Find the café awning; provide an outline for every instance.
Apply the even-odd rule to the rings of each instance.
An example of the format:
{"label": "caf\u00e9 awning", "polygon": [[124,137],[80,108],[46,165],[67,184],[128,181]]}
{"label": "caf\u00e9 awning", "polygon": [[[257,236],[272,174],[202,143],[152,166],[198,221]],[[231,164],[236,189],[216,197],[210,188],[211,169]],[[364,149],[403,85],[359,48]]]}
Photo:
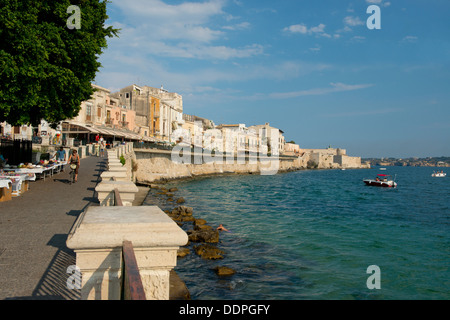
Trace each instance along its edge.
{"label": "caf\u00e9 awning", "polygon": [[93,133],[95,134],[99,132],[95,129],[95,128],[77,123],[63,122],[62,125],[62,133],[67,134],[76,134]]}

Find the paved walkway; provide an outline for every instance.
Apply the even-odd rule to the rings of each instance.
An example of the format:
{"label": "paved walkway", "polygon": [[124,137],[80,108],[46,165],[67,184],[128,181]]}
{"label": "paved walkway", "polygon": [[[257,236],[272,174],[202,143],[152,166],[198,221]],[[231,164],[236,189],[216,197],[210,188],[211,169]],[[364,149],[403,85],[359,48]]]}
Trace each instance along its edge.
{"label": "paved walkway", "polygon": [[104,158],[89,157],[81,160],[78,182],[72,185],[68,184],[69,174],[69,169],[52,177],[30,183],[30,190],[19,197],[14,198],[10,201],[0,203],[0,299],[79,299],[79,291],[67,289],[66,282],[69,276],[66,272],[68,266],[75,265],[75,253],[66,247],[67,236],[78,216],[90,205],[97,205],[98,201],[95,192],[95,187],[100,180],[100,174],[105,168],[106,162]]}

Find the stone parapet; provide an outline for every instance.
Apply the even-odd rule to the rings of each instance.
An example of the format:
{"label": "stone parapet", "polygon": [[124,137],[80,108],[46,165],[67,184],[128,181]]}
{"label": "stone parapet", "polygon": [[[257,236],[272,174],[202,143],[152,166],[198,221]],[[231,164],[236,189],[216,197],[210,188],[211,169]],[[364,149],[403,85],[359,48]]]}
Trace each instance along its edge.
{"label": "stone parapet", "polygon": [[115,179],[115,181],[130,181],[130,180],[126,172],[124,171],[115,171],[117,172],[111,171],[104,171],[101,175],[102,181],[111,181]]}
{"label": "stone parapet", "polygon": [[108,165],[108,170],[114,171],[118,171],[116,170],[119,169],[123,168],[123,166],[120,162],[118,163],[112,162],[108,162],[107,167]]}
{"label": "stone parapet", "polygon": [[114,190],[117,189],[119,193],[124,206],[131,206],[136,194],[139,190],[135,184],[130,181],[102,181],[96,186],[95,190],[98,195],[98,199],[100,203],[100,206],[114,206],[115,204]]}
{"label": "stone parapet", "polygon": [[150,300],[169,300],[169,273],[176,265],[178,247],[185,245],[188,241],[188,235],[160,209],[155,206],[123,207],[99,207],[91,206],[77,221],[68,237],[67,246],[75,251],[77,264],[82,276],[81,289],[81,297],[85,300],[115,300],[120,299],[121,291],[122,258],[121,251],[123,241],[131,241],[135,249],[135,254],[146,296]]}

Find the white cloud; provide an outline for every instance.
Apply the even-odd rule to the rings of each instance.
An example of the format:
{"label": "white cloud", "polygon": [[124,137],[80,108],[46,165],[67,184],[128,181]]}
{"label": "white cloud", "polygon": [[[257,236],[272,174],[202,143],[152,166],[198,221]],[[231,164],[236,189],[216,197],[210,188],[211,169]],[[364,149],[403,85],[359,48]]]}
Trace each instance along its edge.
{"label": "white cloud", "polygon": [[408,35],[410,36],[405,36],[402,40],[402,42],[413,43],[417,42],[418,38],[419,37]]}
{"label": "white cloud", "polygon": [[322,24],[317,25],[319,26],[308,28],[306,25],[302,24],[295,24],[297,25],[292,25],[283,29],[284,32],[287,32],[295,34],[297,33],[302,34],[314,35],[327,37],[331,37],[329,34],[325,33],[325,29],[326,25]]}
{"label": "white cloud", "polygon": [[244,30],[249,28],[250,27],[250,23],[248,22],[243,22],[235,25],[227,26],[222,27],[222,29],[234,31],[240,30]]}
{"label": "white cloud", "polygon": [[176,5],[169,5],[159,0],[118,0],[108,4],[119,9],[124,17],[122,22],[137,33],[145,35],[147,39],[166,40],[177,40],[201,42],[209,42],[217,39],[224,34],[222,31],[212,29],[206,25],[216,16],[224,15],[223,8],[223,1],[216,0],[200,3],[186,2]]}
{"label": "white cloud", "polygon": [[159,0],[115,0],[109,5],[121,11],[121,22],[110,22],[116,27],[122,29],[118,38],[109,40],[109,47],[113,50],[136,50],[141,57],[150,55],[200,59],[223,60],[237,58],[247,58],[264,53],[263,46],[250,43],[246,46],[235,48],[223,45],[219,42],[226,37],[228,31],[244,30],[250,27],[250,23],[245,22],[222,26],[217,25],[218,17],[222,18],[223,22],[229,21],[229,16],[224,10],[225,0],[211,0],[203,2],[192,2],[186,1],[176,5],[171,5]]}
{"label": "white cloud", "polygon": [[287,32],[288,31],[292,33],[297,33],[306,34],[308,33],[308,29],[305,25],[301,24],[296,24],[298,25],[292,25],[283,29],[283,31]]}
{"label": "white cloud", "polygon": [[357,26],[364,25],[364,22],[358,17],[350,16],[348,16],[344,18],[344,23],[346,26],[350,26],[352,27]]}
{"label": "white cloud", "polygon": [[368,84],[350,85],[342,83],[330,83],[330,87],[326,88],[318,88],[291,92],[281,93],[274,93],[270,94],[270,98],[285,99],[294,98],[302,96],[317,95],[322,95],[339,92],[351,91],[363,89],[368,88],[373,86],[372,84]]}
{"label": "white cloud", "polygon": [[350,40],[350,41],[355,42],[363,42],[366,38],[363,36],[353,36]]}
{"label": "white cloud", "polygon": [[387,7],[391,5],[391,2],[388,1],[383,3],[383,0],[366,0],[366,3],[378,5],[382,5],[383,7]]}

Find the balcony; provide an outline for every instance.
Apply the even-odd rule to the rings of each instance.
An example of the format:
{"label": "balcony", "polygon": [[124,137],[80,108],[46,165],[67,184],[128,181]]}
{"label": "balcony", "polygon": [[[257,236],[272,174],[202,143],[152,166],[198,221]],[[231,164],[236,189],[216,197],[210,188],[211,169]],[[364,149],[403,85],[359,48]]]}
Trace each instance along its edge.
{"label": "balcony", "polygon": [[153,116],[155,118],[160,118],[160,111],[154,111]]}
{"label": "balcony", "polygon": [[113,123],[112,119],[111,118],[107,118],[105,121],[105,125],[108,127],[112,127]]}

